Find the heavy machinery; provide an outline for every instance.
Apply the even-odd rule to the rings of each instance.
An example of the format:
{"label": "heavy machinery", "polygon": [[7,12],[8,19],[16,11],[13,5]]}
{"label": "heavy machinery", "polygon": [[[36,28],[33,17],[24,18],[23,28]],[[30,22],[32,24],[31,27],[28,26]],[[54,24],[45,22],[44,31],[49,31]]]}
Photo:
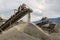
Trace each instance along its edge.
{"label": "heavy machinery", "polygon": [[[40,23],[35,24],[37,25],[41,28],[46,30],[47,28],[49,32],[55,32],[55,30],[54,29],[56,24],[55,24],[50,21],[45,17],[45,18],[40,19],[43,21]],[[49,25],[48,27],[42,26],[46,24],[50,24]]]}
{"label": "heavy machinery", "polygon": [[8,27],[9,29],[10,25],[14,23],[23,17],[27,14],[32,12],[32,9],[28,8],[27,8],[25,4],[21,4],[23,5],[20,5],[17,12],[12,16],[3,24],[0,26],[0,32],[5,31]]}

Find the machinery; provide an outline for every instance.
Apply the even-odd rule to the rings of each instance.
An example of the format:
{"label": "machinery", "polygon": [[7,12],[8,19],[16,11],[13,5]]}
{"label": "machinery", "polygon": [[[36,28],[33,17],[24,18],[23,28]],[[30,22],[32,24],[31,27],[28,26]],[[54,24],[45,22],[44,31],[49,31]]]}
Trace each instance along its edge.
{"label": "machinery", "polygon": [[25,4],[21,4],[23,5],[20,5],[17,12],[12,16],[3,24],[0,26],[0,32],[5,31],[8,27],[9,29],[10,25],[14,23],[23,17],[27,14],[32,12],[32,9],[28,8],[27,8]]}
{"label": "machinery", "polygon": [[[43,29],[45,29],[46,31],[46,29],[50,32],[55,32],[55,30],[54,29],[56,24],[55,24],[50,21],[45,17],[45,18],[40,19],[43,21],[40,23],[35,24],[37,25]],[[49,25],[48,27],[42,26],[46,24],[50,24]]]}

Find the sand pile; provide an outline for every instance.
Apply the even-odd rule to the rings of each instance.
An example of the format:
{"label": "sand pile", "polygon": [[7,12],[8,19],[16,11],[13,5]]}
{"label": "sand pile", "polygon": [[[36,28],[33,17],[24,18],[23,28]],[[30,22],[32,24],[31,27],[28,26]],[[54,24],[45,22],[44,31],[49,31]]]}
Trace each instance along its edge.
{"label": "sand pile", "polygon": [[[2,34],[0,34],[0,40],[59,40],[59,39],[57,39],[57,37],[54,37],[54,34],[48,34],[48,33],[46,33],[42,29],[35,25],[35,24],[32,24],[32,23],[26,23],[26,22],[22,22],[16,25],[15,24],[13,25],[14,27],[10,29],[8,31],[5,31]],[[14,25],[15,25],[15,26]],[[60,34],[59,35],[60,35]],[[59,36],[60,37],[60,36]],[[55,39],[54,39],[55,38]]]}
{"label": "sand pile", "polygon": [[23,32],[21,32],[15,29],[16,28],[12,28],[7,31],[3,32],[3,34],[0,34],[0,40],[41,40],[36,38],[35,38]]}
{"label": "sand pile", "polygon": [[15,26],[19,31],[23,31],[23,32],[36,38],[47,40],[50,40],[51,39],[50,35],[46,33],[42,30],[40,30],[42,29],[37,26],[33,24],[29,23],[30,24],[26,23],[21,24],[23,23],[19,24]]}

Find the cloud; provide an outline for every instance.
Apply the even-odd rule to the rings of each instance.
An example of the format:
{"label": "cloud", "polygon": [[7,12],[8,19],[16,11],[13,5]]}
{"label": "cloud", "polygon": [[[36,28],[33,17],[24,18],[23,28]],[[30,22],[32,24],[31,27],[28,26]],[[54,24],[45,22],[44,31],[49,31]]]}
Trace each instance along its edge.
{"label": "cloud", "polygon": [[14,11],[12,10],[2,10],[4,11],[0,11],[0,17],[1,17],[5,19],[11,18],[9,17],[14,14]]}
{"label": "cloud", "polygon": [[0,0],[0,16],[6,19],[7,19],[12,15],[13,15],[14,10],[15,8],[16,10],[19,5],[17,0]]}
{"label": "cloud", "polygon": [[40,20],[42,17],[40,16],[36,16],[38,17],[34,16],[31,16],[31,22]]}
{"label": "cloud", "polygon": [[60,0],[46,0],[45,3],[49,6],[44,10],[43,14],[44,12],[44,16],[50,17],[52,18],[55,17],[53,18],[57,17],[60,17],[59,13],[60,15]]}
{"label": "cloud", "polygon": [[32,19],[35,20],[40,19],[40,17],[44,17],[45,16],[49,18],[51,17],[51,18],[55,17],[53,18],[58,17],[60,17],[60,0],[0,0],[0,16],[3,15],[5,16],[4,19],[5,17],[8,18],[13,14],[13,10],[18,8],[19,5],[23,3],[27,4],[27,6],[33,9],[33,13],[30,15],[32,15]]}

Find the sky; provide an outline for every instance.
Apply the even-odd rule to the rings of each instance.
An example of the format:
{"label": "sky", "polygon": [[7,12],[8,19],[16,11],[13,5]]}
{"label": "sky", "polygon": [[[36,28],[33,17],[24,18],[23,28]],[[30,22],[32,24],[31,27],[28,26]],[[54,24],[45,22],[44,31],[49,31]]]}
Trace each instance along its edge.
{"label": "sky", "polygon": [[60,17],[60,0],[0,0],[0,16],[3,18],[7,19],[12,15],[14,14],[14,9],[17,9],[19,5],[20,5],[24,3],[33,10],[33,13],[31,13],[31,20],[34,21],[39,20],[43,17],[53,18]]}

